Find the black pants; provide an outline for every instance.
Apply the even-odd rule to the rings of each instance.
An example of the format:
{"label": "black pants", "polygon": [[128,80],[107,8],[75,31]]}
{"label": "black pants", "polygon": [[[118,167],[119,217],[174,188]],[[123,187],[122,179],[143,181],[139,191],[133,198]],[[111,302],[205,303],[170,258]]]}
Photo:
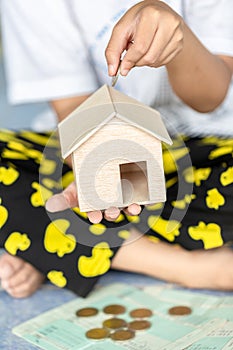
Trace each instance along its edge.
{"label": "black pants", "polygon": [[209,249],[219,247],[225,243],[233,240],[233,139],[225,140],[213,137],[198,139],[183,138],[175,140],[173,146],[163,149],[168,201],[143,208],[140,217],[132,217],[121,214],[114,224],[104,220],[99,224],[90,224],[85,213],[81,213],[77,208],[53,214],[46,212],[44,205],[47,199],[55,193],[59,192],[73,180],[72,170],[61,162],[58,141],[53,134],[38,134],[27,131],[16,133],[0,129],[0,243],[11,255],[16,255],[29,262],[46,275],[51,282],[60,287],[67,287],[82,296],[87,295],[96,282],[99,276],[105,274],[111,266],[111,260],[128,235],[132,225],[153,241],[163,240],[173,244],[178,244],[187,249]]}

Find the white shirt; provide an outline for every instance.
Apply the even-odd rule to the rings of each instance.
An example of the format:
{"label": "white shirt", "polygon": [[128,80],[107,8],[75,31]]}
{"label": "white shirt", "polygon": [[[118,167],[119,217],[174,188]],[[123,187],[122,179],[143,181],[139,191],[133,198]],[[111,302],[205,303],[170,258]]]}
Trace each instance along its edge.
{"label": "white shirt", "polygon": [[[126,10],[139,1],[127,0],[91,0],[87,2],[75,0],[2,0],[2,12],[3,38],[6,70],[8,81],[8,93],[10,101],[15,104],[38,101],[45,101],[70,96],[81,95],[93,92],[105,83],[110,84],[104,52],[113,27]],[[165,67],[157,68],[142,67],[133,69],[126,78],[120,77],[117,84],[116,88],[146,104],[152,106],[161,111],[171,134],[184,133],[191,135],[204,135],[213,134],[233,137],[233,88],[231,88],[225,101],[215,112],[207,114],[200,114],[182,103],[173,93],[169,84]],[[232,19],[233,5],[232,0],[166,0],[167,4],[184,17],[185,21],[207,48],[217,54],[233,55],[233,23]]]}

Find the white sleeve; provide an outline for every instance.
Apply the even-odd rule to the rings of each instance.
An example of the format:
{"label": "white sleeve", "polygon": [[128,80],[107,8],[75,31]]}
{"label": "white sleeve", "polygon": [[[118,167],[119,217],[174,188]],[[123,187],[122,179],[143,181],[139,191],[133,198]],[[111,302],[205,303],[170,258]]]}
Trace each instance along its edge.
{"label": "white sleeve", "polygon": [[218,54],[222,54],[230,56],[233,56],[233,18],[232,20],[233,12],[233,0],[184,0],[185,13],[184,17],[186,22],[193,31],[204,45],[212,52]]}
{"label": "white sleeve", "polygon": [[9,0],[2,0],[2,25],[5,63],[8,87],[8,95],[11,103],[19,103],[39,101],[47,101],[62,97],[80,95],[94,91],[97,87],[97,81],[90,62],[80,34],[77,27],[71,20],[71,15],[67,6],[68,0]]}

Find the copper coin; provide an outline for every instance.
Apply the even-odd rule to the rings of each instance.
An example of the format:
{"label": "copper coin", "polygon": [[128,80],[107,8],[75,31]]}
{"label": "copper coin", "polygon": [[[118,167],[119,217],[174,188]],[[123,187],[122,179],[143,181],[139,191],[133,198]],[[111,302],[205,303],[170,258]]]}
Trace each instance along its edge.
{"label": "copper coin", "polygon": [[97,309],[93,307],[85,307],[87,308],[83,308],[76,311],[76,316],[83,317],[87,317],[94,316],[98,313],[98,309]]}
{"label": "copper coin", "polygon": [[139,309],[135,309],[130,312],[130,316],[134,318],[145,318],[150,317],[154,314],[153,313],[150,309],[144,308],[137,308]]}
{"label": "copper coin", "polygon": [[124,327],[128,326],[127,325],[127,322],[125,320],[118,318],[110,318],[112,319],[108,319],[103,322],[103,326],[109,329],[118,329]]}
{"label": "copper coin", "polygon": [[168,311],[169,314],[172,315],[180,316],[187,315],[191,314],[192,310],[190,307],[186,306],[177,306],[170,308]]}
{"label": "copper coin", "polygon": [[129,323],[128,324],[128,328],[135,331],[148,329],[149,328],[151,327],[151,323],[149,321],[145,320],[137,320],[133,321]]}
{"label": "copper coin", "polygon": [[87,338],[92,339],[98,340],[107,338],[109,334],[109,331],[107,329],[103,328],[95,328],[88,330],[85,334]]}
{"label": "copper coin", "polygon": [[113,305],[109,305],[105,307],[104,306],[103,312],[107,314],[117,315],[125,313],[126,309],[124,306],[116,304],[111,304]]}
{"label": "copper coin", "polygon": [[123,341],[131,339],[135,337],[135,333],[133,331],[129,330],[118,330],[114,332],[115,333],[110,334],[110,338],[113,340],[118,341]]}

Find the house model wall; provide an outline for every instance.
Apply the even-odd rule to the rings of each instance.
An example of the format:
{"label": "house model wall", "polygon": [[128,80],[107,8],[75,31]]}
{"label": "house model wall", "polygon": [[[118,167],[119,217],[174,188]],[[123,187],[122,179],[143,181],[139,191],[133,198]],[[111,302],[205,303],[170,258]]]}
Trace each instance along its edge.
{"label": "house model wall", "polygon": [[161,141],[171,144],[171,140],[158,112],[123,94],[111,87],[105,85],[98,90],[63,121],[59,125],[59,131],[61,144],[62,156],[65,158],[72,154],[73,164],[77,187],[80,210],[86,212],[96,210],[103,210],[112,206],[125,207],[132,203],[149,204],[166,201],[166,196]]}

